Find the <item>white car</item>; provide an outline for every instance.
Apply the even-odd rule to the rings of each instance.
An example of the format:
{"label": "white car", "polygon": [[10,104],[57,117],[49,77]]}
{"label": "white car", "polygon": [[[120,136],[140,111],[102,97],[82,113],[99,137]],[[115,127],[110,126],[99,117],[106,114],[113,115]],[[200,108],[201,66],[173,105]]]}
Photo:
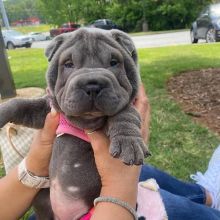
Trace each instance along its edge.
{"label": "white car", "polygon": [[13,30],[2,30],[2,33],[4,41],[5,47],[8,49],[15,49],[17,47],[23,47],[30,48],[32,44],[32,38],[17,31]]}
{"label": "white car", "polygon": [[45,35],[39,32],[32,32],[27,35],[32,38],[32,41],[44,41],[49,39],[48,36]]}

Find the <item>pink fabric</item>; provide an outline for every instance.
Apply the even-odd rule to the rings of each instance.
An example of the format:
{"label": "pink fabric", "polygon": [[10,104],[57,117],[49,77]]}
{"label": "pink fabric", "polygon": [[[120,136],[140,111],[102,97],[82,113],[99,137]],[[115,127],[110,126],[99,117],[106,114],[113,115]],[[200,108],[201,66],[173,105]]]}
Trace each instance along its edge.
{"label": "pink fabric", "polygon": [[146,219],[155,220],[164,220],[168,219],[165,208],[164,204],[160,195],[159,191],[155,191],[142,186],[141,181],[138,185],[138,191],[137,202],[138,206],[137,211],[138,217],[145,217]]}
{"label": "pink fabric", "polygon": [[90,218],[91,218],[94,211],[94,208],[92,208],[86,215],[79,219],[82,220],[90,220]]}
{"label": "pink fabric", "polygon": [[72,135],[81,139],[87,142],[90,142],[88,137],[86,133],[81,129],[77,127],[73,124],[61,113],[60,114],[60,119],[58,127],[56,133],[58,136],[63,134],[67,134]]}
{"label": "pink fabric", "polygon": [[[137,210],[137,214],[139,218],[144,217],[147,219],[152,220],[168,220],[167,214],[161,197],[159,191],[155,191],[143,186],[142,183],[144,182],[140,182],[138,185],[138,191],[137,202],[138,206]],[[94,206],[85,216],[80,219],[81,220],[90,220],[94,211]]]}

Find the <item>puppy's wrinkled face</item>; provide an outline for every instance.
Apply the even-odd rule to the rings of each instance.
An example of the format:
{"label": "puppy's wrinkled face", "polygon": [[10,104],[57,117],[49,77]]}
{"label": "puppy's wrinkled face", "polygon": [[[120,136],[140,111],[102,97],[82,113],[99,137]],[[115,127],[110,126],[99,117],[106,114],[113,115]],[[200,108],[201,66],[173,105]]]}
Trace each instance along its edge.
{"label": "puppy's wrinkled face", "polygon": [[[133,97],[138,81],[138,75],[136,65],[131,53],[113,37],[112,33],[108,31],[88,29],[82,29],[74,33],[63,36],[62,41],[59,46],[53,58],[48,73],[48,79],[58,105],[61,111],[67,116],[69,120],[78,124],[82,127],[94,127],[101,126],[105,117],[114,115],[128,105]],[[53,67],[55,63],[57,68]],[[50,83],[54,80],[54,84]]]}

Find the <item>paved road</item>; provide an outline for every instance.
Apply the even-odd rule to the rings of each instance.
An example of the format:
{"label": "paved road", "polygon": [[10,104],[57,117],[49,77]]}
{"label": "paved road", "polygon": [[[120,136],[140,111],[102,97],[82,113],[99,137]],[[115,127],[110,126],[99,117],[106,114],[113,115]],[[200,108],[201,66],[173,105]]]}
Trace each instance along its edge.
{"label": "paved road", "polygon": [[171,45],[190,44],[190,35],[189,31],[183,31],[179,32],[169,33],[161,34],[149,35],[132,37],[133,40],[137,48],[141,48],[158,47],[167,46]]}
{"label": "paved road", "polygon": [[[189,31],[182,31],[180,32],[169,33],[161,34],[150,35],[140,36],[136,36],[132,37],[133,40],[137,48],[157,47],[173,45],[188,44],[190,44],[190,36]],[[33,43],[32,48],[44,48],[48,45],[50,41],[45,41],[43,42],[35,42]]]}

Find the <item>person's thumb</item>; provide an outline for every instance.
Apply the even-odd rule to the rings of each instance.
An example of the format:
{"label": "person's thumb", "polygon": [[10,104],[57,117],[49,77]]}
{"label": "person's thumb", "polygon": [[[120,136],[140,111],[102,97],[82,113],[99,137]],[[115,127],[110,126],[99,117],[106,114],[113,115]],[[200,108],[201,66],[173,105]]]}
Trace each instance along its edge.
{"label": "person's thumb", "polygon": [[53,108],[50,113],[48,113],[46,117],[44,126],[41,132],[42,136],[42,139],[45,141],[49,141],[47,142],[53,141],[53,140],[55,136],[57,127],[59,123],[59,115]]}
{"label": "person's thumb", "polygon": [[91,143],[95,156],[100,156],[105,154],[109,154],[109,140],[106,135],[102,132],[101,131],[97,131],[93,132],[85,131],[88,136],[90,141],[91,141]]}

